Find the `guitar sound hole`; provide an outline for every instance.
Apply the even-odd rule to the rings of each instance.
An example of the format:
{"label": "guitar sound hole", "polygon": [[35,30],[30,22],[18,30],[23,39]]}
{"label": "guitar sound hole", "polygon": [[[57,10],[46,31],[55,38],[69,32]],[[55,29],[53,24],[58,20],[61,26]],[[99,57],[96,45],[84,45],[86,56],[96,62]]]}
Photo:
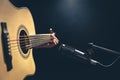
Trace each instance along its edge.
{"label": "guitar sound hole", "polygon": [[21,47],[21,49],[24,54],[28,54],[27,53],[29,49],[29,38],[27,34],[24,30],[21,30],[19,37],[20,49]]}

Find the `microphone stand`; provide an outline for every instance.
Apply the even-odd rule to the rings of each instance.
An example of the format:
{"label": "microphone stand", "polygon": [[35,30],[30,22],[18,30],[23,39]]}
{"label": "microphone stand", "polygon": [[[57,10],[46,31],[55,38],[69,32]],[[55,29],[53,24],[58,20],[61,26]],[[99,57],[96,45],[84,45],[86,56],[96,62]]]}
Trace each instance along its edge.
{"label": "microphone stand", "polygon": [[118,52],[114,50],[113,50],[103,47],[96,45],[93,43],[88,43],[91,47],[100,49],[111,53],[119,55],[111,64],[105,65],[97,61],[96,63],[104,67],[109,67],[113,65],[120,57],[120,52]]}
{"label": "microphone stand", "polygon": [[120,55],[120,52],[118,52],[114,50],[113,50],[103,47],[96,45],[93,43],[88,43],[89,45],[95,48],[97,48],[111,53],[115,54]]}

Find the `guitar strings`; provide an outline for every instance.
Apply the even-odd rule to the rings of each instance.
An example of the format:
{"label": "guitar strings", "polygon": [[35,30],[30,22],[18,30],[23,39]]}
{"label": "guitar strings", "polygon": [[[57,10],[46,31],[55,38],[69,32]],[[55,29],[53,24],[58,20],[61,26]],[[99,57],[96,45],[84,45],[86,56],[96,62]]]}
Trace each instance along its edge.
{"label": "guitar strings", "polygon": [[[10,42],[10,48],[13,51],[13,50],[15,51],[17,47],[20,45],[23,45],[21,46],[22,49],[30,49],[34,47],[40,46],[41,44],[39,44],[44,42],[45,43],[46,42],[47,43],[48,41],[45,40],[48,40],[48,39],[51,40],[52,38],[50,35],[46,35],[46,36],[45,35],[42,35],[40,36],[39,34],[38,36],[34,36],[34,35],[33,36],[31,35],[30,36],[20,36],[19,38],[21,38],[16,40],[11,40],[9,41]],[[18,42],[20,42],[21,44],[18,45]],[[20,41],[20,40],[24,40],[24,41]],[[17,44],[16,46],[15,44]],[[48,37],[48,36],[50,36]],[[51,39],[50,38],[51,37]],[[28,40],[28,41],[27,41]],[[49,41],[50,42],[50,41]],[[27,43],[26,43],[27,42]]]}
{"label": "guitar strings", "polygon": [[[21,48],[25,50],[30,49],[34,47],[40,46],[39,45],[38,46],[39,42],[35,42],[32,44],[36,44],[34,45],[28,44],[21,47]],[[16,50],[19,45],[15,45],[17,46],[12,47],[14,46],[10,47],[10,50],[14,51],[15,50]]]}
{"label": "guitar strings", "polygon": [[26,36],[28,35],[19,36],[22,37],[41,37],[42,36],[43,37],[50,36],[54,33],[50,34],[42,34],[44,35],[40,34],[32,35]]}
{"label": "guitar strings", "polygon": [[[9,42],[13,42],[18,41],[23,42],[19,40],[30,40],[39,39],[40,40],[49,38],[47,37],[49,36],[45,37],[47,36],[43,37],[45,36],[39,38],[38,36],[28,36],[30,37],[26,36],[21,36],[19,37],[24,37],[24,38],[13,40],[9,40]],[[52,39],[52,38],[51,37],[51,39]]]}
{"label": "guitar strings", "polygon": [[[22,39],[10,40],[10,42],[14,42],[14,41],[20,41],[20,40],[30,40],[30,38],[22,38]],[[33,39],[46,39],[46,37],[43,37],[43,38],[34,37]],[[32,38],[31,39],[32,39]]]}
{"label": "guitar strings", "polygon": [[[10,40],[9,43],[10,41],[10,47],[13,51],[14,47],[20,46],[19,45],[21,44],[17,45],[14,45],[14,46],[11,44],[19,44],[17,43],[11,43],[12,42],[17,41],[18,42],[18,41],[22,42],[21,45],[24,45],[20,48],[30,49],[37,46],[41,46],[37,44],[40,44],[42,42],[46,42],[46,39],[49,37],[40,38],[40,41],[38,37],[36,40],[34,36],[33,38],[29,39],[31,38],[24,38],[17,40]],[[19,41],[24,39],[28,39],[29,40],[26,44],[22,44],[26,42],[27,41]],[[23,36],[22,35],[22,37],[23,37]],[[25,36],[24,35],[24,37],[25,37]],[[28,42],[29,42],[29,43],[28,44]],[[33,44],[35,45],[32,45]]]}
{"label": "guitar strings", "polygon": [[[45,37],[44,39],[39,39],[41,40],[36,39],[32,39],[27,41],[17,41],[15,42],[20,42],[22,44],[20,45],[25,45],[26,43],[30,44],[34,44],[31,42],[36,42],[37,41],[42,42],[47,41]],[[14,43],[12,41],[9,41],[11,45],[12,44],[17,44],[19,44],[14,42]]]}
{"label": "guitar strings", "polygon": [[[31,40],[30,43],[22,43],[22,44],[19,44],[19,43],[10,43],[11,47],[16,47],[18,46],[21,45],[21,46],[29,46],[29,45],[34,45],[35,46],[37,45],[39,46],[38,44],[42,43],[49,42],[49,40],[45,40],[44,38],[43,40],[35,40],[33,43]],[[26,42],[26,41],[23,41],[23,42]],[[12,45],[12,44],[14,44]],[[18,45],[19,44],[19,45]],[[13,45],[14,45],[14,46]]]}

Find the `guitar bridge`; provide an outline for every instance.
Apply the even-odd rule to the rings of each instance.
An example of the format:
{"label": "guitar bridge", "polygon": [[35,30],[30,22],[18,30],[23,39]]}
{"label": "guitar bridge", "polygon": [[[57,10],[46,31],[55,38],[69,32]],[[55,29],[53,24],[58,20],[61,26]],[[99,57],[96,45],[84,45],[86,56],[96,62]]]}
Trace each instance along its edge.
{"label": "guitar bridge", "polygon": [[9,45],[10,47],[9,40],[9,34],[7,30],[7,24],[5,22],[1,22],[2,36],[2,43],[3,53],[4,57],[3,55],[4,59],[5,64],[6,62],[7,71],[10,71],[12,68],[12,58],[10,50],[10,49]]}

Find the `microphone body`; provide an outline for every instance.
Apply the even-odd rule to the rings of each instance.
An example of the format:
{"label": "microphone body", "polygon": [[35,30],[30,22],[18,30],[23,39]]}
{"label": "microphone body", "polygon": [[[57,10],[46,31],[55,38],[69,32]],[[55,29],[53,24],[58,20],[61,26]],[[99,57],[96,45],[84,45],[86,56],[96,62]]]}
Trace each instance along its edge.
{"label": "microphone body", "polygon": [[59,51],[63,52],[65,55],[76,57],[81,58],[86,60],[92,64],[96,64],[98,62],[90,58],[88,54],[83,52],[79,50],[64,44],[61,44],[59,48]]}

